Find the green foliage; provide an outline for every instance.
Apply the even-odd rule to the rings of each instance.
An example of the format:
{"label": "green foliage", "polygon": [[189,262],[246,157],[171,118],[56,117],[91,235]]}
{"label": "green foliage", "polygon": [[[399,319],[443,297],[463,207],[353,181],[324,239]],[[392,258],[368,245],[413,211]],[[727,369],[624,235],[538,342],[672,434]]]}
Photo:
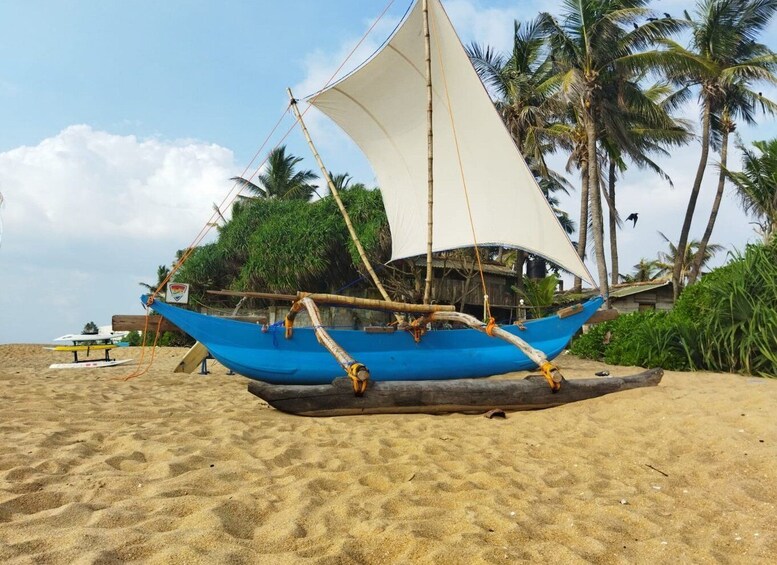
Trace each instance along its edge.
{"label": "green foliage", "polygon": [[120,341],[129,343],[130,346],[140,346],[142,343],[142,337],[140,332],[133,330]]}
{"label": "green foliage", "polygon": [[777,243],[766,246],[751,244],[743,255],[736,256],[730,263],[709,273],[697,284],[686,289],[671,312],[650,312],[629,314],[596,326],[573,342],[571,350],[575,355],[621,365],[658,366],[668,369],[689,369],[734,372],[777,377]]}
{"label": "green foliage", "polygon": [[[229,288],[237,290],[254,290],[258,288],[276,292],[290,292],[302,289],[313,291],[331,291],[360,276],[361,262],[335,201],[330,196],[314,202],[292,199],[268,198],[239,202],[234,206],[231,220],[220,228],[218,242],[198,247],[176,275],[176,280],[190,283],[192,297],[203,300],[205,288]],[[366,189],[361,185],[353,185],[343,192],[341,196],[367,253],[376,263],[388,259],[389,243],[387,222],[379,191]]]}
{"label": "green foliage", "polygon": [[527,306],[531,307],[533,316],[538,318],[543,317],[548,314],[550,308],[554,303],[556,289],[558,285],[558,278],[554,273],[542,279],[524,279],[524,289],[513,287],[514,291],[525,300]]}
{"label": "green foliage", "polygon": [[777,174],[777,138],[767,141],[756,141],[752,144],[761,154],[757,154],[739,143],[738,148],[743,152],[742,163],[743,170],[739,172],[725,171],[736,188],[744,211],[756,219],[765,241],[769,242],[777,231]]}
{"label": "green foliage", "polygon": [[295,199],[303,201],[309,200],[316,188],[311,183],[319,177],[311,170],[297,170],[297,166],[301,163],[303,159],[286,152],[286,146],[281,146],[272,150],[269,154],[266,162],[267,166],[264,172],[257,175],[256,183],[240,177],[234,177],[230,178],[243,188],[254,194],[256,198],[272,198]]}
{"label": "green foliage", "polygon": [[[193,345],[194,340],[187,335],[176,332],[164,332],[157,341],[157,346],[167,346],[174,347],[189,346]],[[141,332],[136,331],[132,331],[120,341],[129,343],[130,346],[139,346],[143,345],[143,337]],[[154,343],[155,331],[148,331],[145,343],[148,347]]]}
{"label": "green foliage", "polygon": [[675,370],[688,369],[689,365],[680,337],[680,328],[672,321],[672,314],[668,312],[642,312],[624,315],[614,320],[595,325],[586,333],[574,340],[571,349],[572,353],[581,357],[606,361],[607,363],[630,366],[661,367]]}
{"label": "green foliage", "polygon": [[570,352],[575,355],[582,358],[598,360],[603,360],[607,343],[608,342],[607,333],[612,331],[613,321],[607,321],[590,327],[587,332],[574,339],[570,347]]}
{"label": "green foliage", "polygon": [[91,321],[86,324],[85,325],[82,331],[82,334],[87,335],[95,335],[99,333],[99,329],[93,321]]}
{"label": "green foliage", "polygon": [[705,276],[700,283],[683,294],[678,301],[678,313],[689,316],[693,331],[686,336],[687,354],[694,368],[725,371],[732,371],[763,376],[777,377],[777,241],[767,245],[749,245],[743,255],[738,255],[726,265]]}

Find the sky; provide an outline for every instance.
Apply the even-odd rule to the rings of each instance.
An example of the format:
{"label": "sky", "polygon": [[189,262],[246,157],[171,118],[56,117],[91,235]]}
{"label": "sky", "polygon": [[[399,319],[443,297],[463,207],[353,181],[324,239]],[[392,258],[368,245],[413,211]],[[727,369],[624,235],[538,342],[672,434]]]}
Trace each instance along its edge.
{"label": "sky", "polygon": [[[88,321],[107,326],[113,314],[142,313],[140,282],[155,283],[157,265],[170,264],[177,250],[188,246],[232,188],[230,176],[252,174],[259,162],[253,159],[287,106],[287,86],[300,98],[325,84],[390,0],[297,0],[292,4],[268,0],[60,1],[28,0],[24,2],[0,2],[0,176],[2,235],[0,243],[0,343],[45,343],[62,334],[79,332]],[[637,225],[625,224],[619,235],[622,274],[643,257],[652,258],[667,247],[658,230],[676,242],[699,158],[700,144],[692,143],[659,162],[674,181],[674,188],[650,172],[629,169],[617,188],[621,216],[639,212]],[[444,0],[444,5],[464,43],[481,42],[504,51],[510,46],[513,19],[527,20],[543,9],[555,10],[560,2],[489,0]],[[314,110],[306,117],[328,169],[350,173],[356,181],[377,185],[372,169],[355,146],[332,124]],[[712,240],[733,251],[758,238],[728,188]],[[410,0],[396,0],[342,72],[368,57],[388,36],[407,9]],[[691,237],[700,237],[713,195],[717,172],[710,161]],[[738,128],[745,142],[774,137],[777,133],[773,119],[761,118],[758,128]],[[291,152],[305,158],[305,167],[316,168],[302,136],[296,129],[285,140]],[[679,12],[693,3],[665,0],[653,4],[658,11]],[[579,214],[579,192],[574,192],[561,203],[575,220]],[[263,155],[292,125],[286,115]],[[777,51],[777,26],[773,23],[762,38]],[[564,157],[551,158],[552,167],[563,172]],[[683,113],[696,120],[699,111],[691,104]],[[580,182],[572,172],[567,177],[575,187]],[[764,94],[777,98],[773,89],[764,88]],[[727,260],[723,251],[714,264]],[[736,152],[729,164],[739,165]]]}

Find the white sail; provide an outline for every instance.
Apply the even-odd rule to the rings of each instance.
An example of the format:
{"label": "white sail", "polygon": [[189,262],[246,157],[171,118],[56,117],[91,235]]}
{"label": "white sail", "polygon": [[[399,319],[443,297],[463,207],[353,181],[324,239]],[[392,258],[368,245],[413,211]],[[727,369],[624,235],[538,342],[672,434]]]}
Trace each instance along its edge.
{"label": "white sail", "polygon": [[[469,196],[469,206],[478,244],[520,248],[543,257],[589,282],[592,278],[548,204],[492,103],[439,1],[428,0],[431,38],[434,127],[434,224],[433,249],[437,251],[474,246],[473,236],[464,185]],[[310,98],[311,102],[333,120],[359,145],[374,169],[382,192],[392,236],[392,260],[425,254],[427,234],[427,178],[426,89],[422,13],[421,2],[417,2],[390,40],[373,58],[345,78]]]}

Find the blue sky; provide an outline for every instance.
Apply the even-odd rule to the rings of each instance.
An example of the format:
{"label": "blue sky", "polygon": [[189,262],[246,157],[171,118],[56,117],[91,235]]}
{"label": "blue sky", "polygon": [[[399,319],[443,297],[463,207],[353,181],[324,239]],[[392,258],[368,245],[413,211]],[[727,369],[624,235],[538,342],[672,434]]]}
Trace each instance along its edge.
{"label": "blue sky", "polygon": [[[283,111],[288,85],[301,97],[321,85],[384,7],[388,0],[278,1],[155,1],[29,0],[0,3],[0,188],[6,202],[1,211],[5,231],[0,246],[0,342],[45,342],[59,335],[79,331],[88,320],[107,325],[113,313],[140,313],[138,281],[154,281],[157,264],[169,263],[177,249],[187,246],[231,186],[227,178],[241,173]],[[656,229],[676,239],[699,152],[698,144],[683,149],[663,164],[676,183],[674,191],[656,177],[636,170],[628,173],[620,188],[621,212],[640,211],[640,223],[622,230],[622,272],[664,247]],[[507,48],[514,18],[529,19],[541,9],[555,8],[546,3],[491,0],[448,0],[443,2],[463,40]],[[355,147],[320,116],[311,115],[311,127],[330,170],[350,172],[356,179],[373,185],[372,172]],[[753,232],[729,195],[713,239],[727,246],[741,248]],[[409,0],[397,0],[353,62],[363,59],[384,39],[408,7]],[[747,140],[775,136],[774,123],[764,119],[758,130],[739,129]],[[308,169],[315,165],[297,131],[289,139],[290,150],[304,157]],[[655,4],[660,11],[678,12],[692,3],[666,0]],[[579,203],[575,192],[563,205],[576,219]],[[707,185],[699,206],[702,216],[712,196]]]}

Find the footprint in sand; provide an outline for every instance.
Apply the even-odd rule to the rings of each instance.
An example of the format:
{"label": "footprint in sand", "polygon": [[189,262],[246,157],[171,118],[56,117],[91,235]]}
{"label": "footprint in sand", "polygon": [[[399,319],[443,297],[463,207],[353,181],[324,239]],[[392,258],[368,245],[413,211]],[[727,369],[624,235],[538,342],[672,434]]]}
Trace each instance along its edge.
{"label": "footprint in sand", "polygon": [[137,450],[128,455],[117,455],[110,457],[105,460],[105,463],[117,470],[132,472],[143,471],[147,466],[147,461],[145,455]]}

